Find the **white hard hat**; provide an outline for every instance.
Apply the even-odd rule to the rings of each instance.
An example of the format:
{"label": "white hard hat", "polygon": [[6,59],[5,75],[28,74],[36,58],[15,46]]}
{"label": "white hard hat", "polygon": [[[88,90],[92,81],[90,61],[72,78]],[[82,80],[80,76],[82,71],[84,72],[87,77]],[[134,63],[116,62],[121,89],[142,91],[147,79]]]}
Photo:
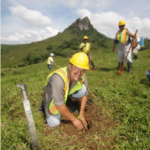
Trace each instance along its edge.
{"label": "white hard hat", "polygon": [[51,52],[50,56],[54,56],[53,52],[52,54]]}

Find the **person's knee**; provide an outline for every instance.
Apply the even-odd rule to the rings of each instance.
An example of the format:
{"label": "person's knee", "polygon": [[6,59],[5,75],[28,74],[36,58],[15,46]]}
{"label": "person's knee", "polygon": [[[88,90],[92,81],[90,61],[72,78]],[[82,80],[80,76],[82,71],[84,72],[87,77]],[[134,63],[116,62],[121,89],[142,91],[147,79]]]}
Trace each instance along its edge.
{"label": "person's knee", "polygon": [[60,125],[60,121],[58,120],[56,121],[55,119],[55,121],[48,124],[50,127],[56,127]]}
{"label": "person's knee", "polygon": [[55,127],[60,125],[61,119],[60,121],[60,116],[58,115],[59,116],[53,115],[49,116],[49,118],[47,120],[47,124],[51,127]]}
{"label": "person's knee", "polygon": [[86,92],[86,88],[87,89],[85,85],[83,83],[83,86],[81,90],[77,91],[77,93],[73,93],[72,96],[74,98],[80,98],[84,96]]}

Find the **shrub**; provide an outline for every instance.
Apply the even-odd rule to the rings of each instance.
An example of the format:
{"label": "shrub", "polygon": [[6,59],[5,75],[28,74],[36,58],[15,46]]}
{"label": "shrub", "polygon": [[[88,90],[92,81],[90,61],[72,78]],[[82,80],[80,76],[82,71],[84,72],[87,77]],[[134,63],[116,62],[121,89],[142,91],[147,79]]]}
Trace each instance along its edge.
{"label": "shrub", "polygon": [[19,62],[18,67],[23,67],[27,65],[23,62]]}
{"label": "shrub", "polygon": [[17,70],[14,70],[13,73],[13,75],[17,75],[22,73],[21,72]]}
{"label": "shrub", "polygon": [[73,50],[79,50],[79,46],[77,45],[72,45],[71,48]]}
{"label": "shrub", "polygon": [[53,50],[53,46],[52,45],[48,45],[47,48],[48,51]]}
{"label": "shrub", "polygon": [[4,76],[5,75],[4,72],[1,72],[1,76]]}

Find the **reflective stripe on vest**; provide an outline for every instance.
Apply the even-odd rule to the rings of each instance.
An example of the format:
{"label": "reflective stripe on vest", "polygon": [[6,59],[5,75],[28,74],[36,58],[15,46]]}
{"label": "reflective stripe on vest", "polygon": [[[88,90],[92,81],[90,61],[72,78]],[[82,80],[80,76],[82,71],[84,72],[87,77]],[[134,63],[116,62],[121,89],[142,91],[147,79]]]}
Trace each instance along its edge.
{"label": "reflective stripe on vest", "polygon": [[117,37],[118,41],[119,41],[123,44],[126,44],[128,40],[128,37],[126,33],[127,31],[127,29],[124,29],[121,34],[120,36],[120,31],[119,33],[120,29],[117,33]]}
{"label": "reflective stripe on vest", "polygon": [[[88,53],[90,49],[90,43],[86,43],[86,45],[83,49],[83,51],[84,53]],[[85,43],[80,43],[82,44],[82,48],[85,44]]]}
{"label": "reflective stripe on vest", "polygon": [[132,43],[132,47],[136,46],[136,44],[137,38],[136,38],[132,41],[131,45]]}
{"label": "reflective stripe on vest", "polygon": [[[54,71],[48,75],[47,82],[46,86],[48,84],[49,80],[49,79],[53,74],[57,73],[63,80],[65,84],[64,93],[64,95],[65,105],[67,100],[68,95],[70,95],[79,90],[82,89],[83,84],[81,83],[84,82],[84,76],[81,77],[81,81],[78,81],[76,86],[74,86],[72,90],[68,93],[69,89],[69,80],[67,72],[67,67],[59,69],[55,71]],[[60,114],[59,113],[59,112],[54,104],[54,100],[52,99],[49,105],[49,111],[54,115]]]}
{"label": "reflective stripe on vest", "polygon": [[[45,85],[46,87],[47,83],[48,85],[49,79],[52,75],[56,73],[60,75],[63,80],[65,84],[64,93],[65,97],[64,95],[65,98],[65,100],[68,94],[69,80],[67,72],[67,67],[59,69],[55,71],[54,71],[48,75],[47,82]],[[50,102],[49,109],[52,114],[59,114],[59,112],[54,104],[53,105],[54,100],[53,100]]]}

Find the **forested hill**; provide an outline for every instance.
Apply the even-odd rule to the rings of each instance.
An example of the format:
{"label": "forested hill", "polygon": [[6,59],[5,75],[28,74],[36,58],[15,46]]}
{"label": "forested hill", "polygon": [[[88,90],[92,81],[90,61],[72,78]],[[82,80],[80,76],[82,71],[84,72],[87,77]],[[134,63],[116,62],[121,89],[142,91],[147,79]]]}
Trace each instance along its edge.
{"label": "forested hill", "polygon": [[56,56],[70,57],[75,52],[79,51],[79,45],[82,41],[83,37],[85,35],[89,37],[89,42],[93,42],[93,51],[99,50],[103,50],[107,52],[109,51],[112,45],[112,39],[111,39],[100,33],[96,30],[90,22],[90,20],[86,17],[82,19],[78,19],[74,22],[67,28],[61,33],[58,33],[57,35],[47,39],[41,41],[35,42],[28,44],[12,45],[8,45],[2,44],[1,51],[2,68],[11,67],[20,67],[45,61],[49,55],[49,53],[53,52]]}

